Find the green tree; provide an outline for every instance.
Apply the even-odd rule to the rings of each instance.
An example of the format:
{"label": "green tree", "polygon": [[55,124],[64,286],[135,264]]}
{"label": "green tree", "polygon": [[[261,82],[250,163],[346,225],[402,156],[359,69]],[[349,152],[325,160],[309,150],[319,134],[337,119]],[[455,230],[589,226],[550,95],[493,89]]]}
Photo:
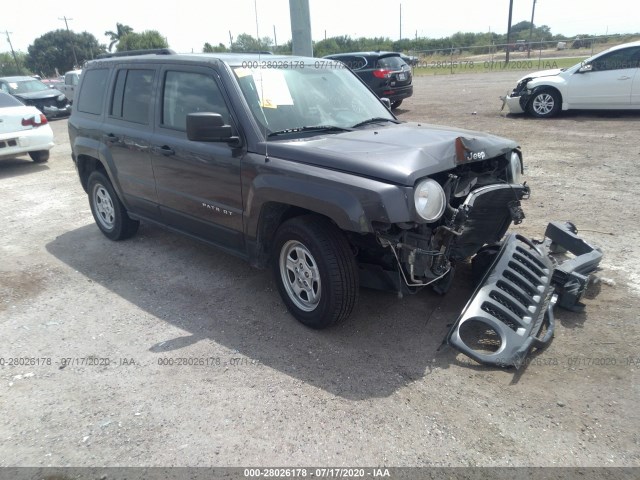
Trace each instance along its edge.
{"label": "green tree", "polygon": [[119,52],[135,50],[149,49],[168,48],[168,44],[165,38],[157,30],[150,30],[140,33],[131,32],[121,37],[116,47],[116,51]]}
{"label": "green tree", "polygon": [[[16,57],[15,60],[11,52],[0,53],[0,76],[24,75],[30,73],[25,66],[27,57],[26,53],[20,52],[15,52]],[[16,67],[16,59],[18,65]]]}
{"label": "green tree", "polygon": [[228,51],[225,45],[221,43],[220,42],[218,46],[213,46],[207,42],[207,43],[204,44],[203,49],[203,53],[213,53],[226,52]]}
{"label": "green tree", "polygon": [[[60,29],[48,32],[35,40],[28,48],[26,65],[31,71],[44,77],[55,74],[56,69],[61,73],[80,66],[85,62],[106,51],[105,45],[101,45],[92,34],[85,32],[79,34],[65,30]],[[74,49],[79,65],[74,65]]]}
{"label": "green tree", "polygon": [[128,34],[133,33],[133,28],[129,26],[120,23],[116,23],[116,31],[107,31],[103,34],[110,37],[110,41],[108,49],[111,52],[114,45],[119,42],[122,37]]}
{"label": "green tree", "polygon": [[260,39],[257,39],[248,34],[243,33],[239,35],[233,43],[231,50],[235,52],[253,52],[270,50],[272,44],[272,40],[268,37],[264,37]]}

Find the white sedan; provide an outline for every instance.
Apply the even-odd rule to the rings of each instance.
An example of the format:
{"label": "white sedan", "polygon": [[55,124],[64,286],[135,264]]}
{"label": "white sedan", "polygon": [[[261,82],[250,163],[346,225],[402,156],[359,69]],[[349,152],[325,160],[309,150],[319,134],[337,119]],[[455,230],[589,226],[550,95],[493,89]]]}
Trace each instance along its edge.
{"label": "white sedan", "polygon": [[35,107],[25,105],[11,95],[0,92],[0,159],[8,158],[28,154],[34,162],[39,163],[46,162],[49,158],[49,150],[54,147],[53,132],[45,116]]}
{"label": "white sedan", "polygon": [[546,118],[554,116],[561,110],[586,109],[603,109],[607,110],[640,109],[640,42],[633,42],[613,47],[590,58],[570,68],[541,71],[523,77],[511,93],[502,99],[512,113],[521,113],[528,112],[535,117]]}

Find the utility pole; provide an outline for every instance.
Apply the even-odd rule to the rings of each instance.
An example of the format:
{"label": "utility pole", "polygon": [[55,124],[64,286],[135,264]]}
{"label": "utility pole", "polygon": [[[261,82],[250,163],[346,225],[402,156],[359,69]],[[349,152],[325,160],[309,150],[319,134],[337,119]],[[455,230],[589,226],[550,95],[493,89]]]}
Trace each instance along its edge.
{"label": "utility pole", "polygon": [[400,2],[399,11],[399,40],[402,40],[402,5]]}
{"label": "utility pole", "polygon": [[276,29],[275,25],[273,25],[274,41],[275,48],[277,49],[278,45],[277,42]]}
{"label": "utility pole", "polygon": [[230,29],[229,31],[230,47],[230,51],[233,51],[233,37]]}
{"label": "utility pole", "polygon": [[13,58],[16,65],[17,73],[21,75],[21,70],[18,61],[14,50],[10,39],[10,33],[13,33],[6,30],[5,31],[6,35],[8,43],[9,43]]}
{"label": "utility pole", "polygon": [[513,0],[510,0],[509,12],[508,19],[507,40],[506,51],[506,56],[505,63],[508,64],[509,62],[510,51],[511,45],[511,32],[512,16],[513,4]]}
{"label": "utility pole", "polygon": [[528,45],[528,54],[527,58],[530,58],[531,49],[532,35],[534,18],[536,3],[537,0],[533,0],[532,12],[529,36]]}
{"label": "utility pole", "polygon": [[65,22],[66,29],[69,34],[70,39],[71,43],[74,60],[74,67],[78,67],[79,66],[76,54],[75,47],[73,42],[73,38],[71,37],[71,33],[68,26],[68,20],[73,20],[72,18],[68,18],[65,16],[62,17],[57,19],[62,20]]}

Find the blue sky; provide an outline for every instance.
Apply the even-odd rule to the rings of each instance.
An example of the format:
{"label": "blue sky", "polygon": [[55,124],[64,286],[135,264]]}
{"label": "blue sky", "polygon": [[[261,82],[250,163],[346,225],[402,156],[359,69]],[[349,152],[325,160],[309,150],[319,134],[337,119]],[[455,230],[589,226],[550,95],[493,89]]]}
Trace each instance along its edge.
{"label": "blue sky", "polygon": [[[167,38],[171,48],[179,52],[200,52],[205,42],[229,44],[229,29],[233,37],[246,32],[256,37],[256,17],[254,5],[257,5],[259,35],[274,38],[274,26],[278,43],[283,43],[291,38],[288,0],[226,0],[163,2],[143,0],[110,0],[106,2],[95,2],[84,0],[66,0],[59,2],[31,0],[27,10],[10,6],[4,7],[0,19],[0,31],[9,30],[14,49],[25,52],[34,39],[49,31],[66,27],[61,17],[73,18],[69,22],[69,28],[76,32],[86,31],[93,34],[101,43],[109,43],[104,31],[115,30],[116,22],[127,24],[136,31],[157,30]],[[338,35],[363,36],[386,36],[396,40],[399,36],[400,8],[402,3],[402,37],[426,36],[432,38],[447,36],[459,31],[484,32],[491,30],[500,33],[506,32],[509,0],[449,0],[445,1],[413,0],[310,0],[312,35],[315,40]],[[640,31],[640,1],[612,0],[605,2],[593,0],[537,0],[535,24],[548,24],[554,33],[573,35],[584,33],[603,35],[607,33],[634,33]],[[513,23],[530,19],[533,0],[514,0]],[[0,38],[0,51],[9,51],[9,45],[4,34]]]}

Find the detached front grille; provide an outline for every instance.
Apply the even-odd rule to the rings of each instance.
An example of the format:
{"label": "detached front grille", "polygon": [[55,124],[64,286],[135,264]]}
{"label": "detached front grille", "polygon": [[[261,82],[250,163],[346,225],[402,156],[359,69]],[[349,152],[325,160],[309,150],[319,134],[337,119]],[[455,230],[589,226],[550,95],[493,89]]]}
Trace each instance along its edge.
{"label": "detached front grille", "polygon": [[[482,363],[504,366],[520,366],[531,348],[544,346],[552,337],[554,328],[552,310],[554,288],[551,283],[554,270],[553,262],[530,242],[519,235],[511,234],[506,240],[493,265],[476,291],[449,334],[448,342],[470,357]],[[489,344],[495,345],[492,349],[485,348]]]}

